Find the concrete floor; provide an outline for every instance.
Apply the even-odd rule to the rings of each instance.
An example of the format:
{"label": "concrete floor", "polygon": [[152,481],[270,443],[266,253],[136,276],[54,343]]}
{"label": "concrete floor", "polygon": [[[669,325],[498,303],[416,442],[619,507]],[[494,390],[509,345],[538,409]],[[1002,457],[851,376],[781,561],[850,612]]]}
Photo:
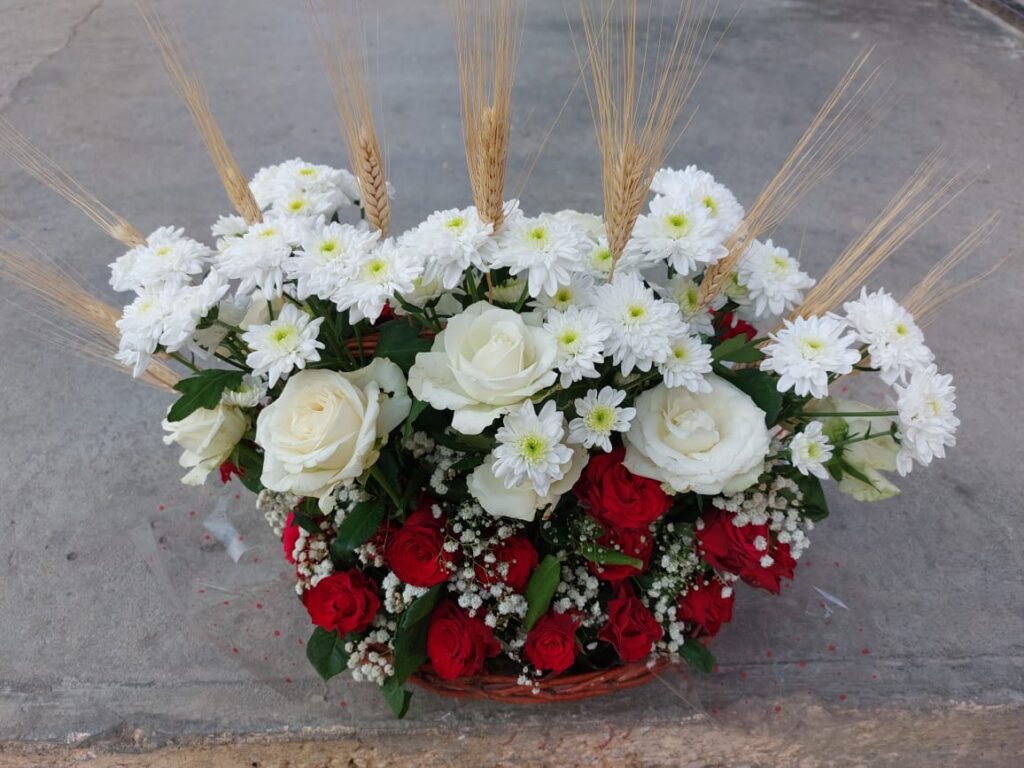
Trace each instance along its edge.
{"label": "concrete floor", "polygon": [[[308,633],[269,532],[237,488],[179,486],[175,451],[163,447],[158,424],[165,397],[127,378],[61,354],[26,333],[26,313],[4,300],[0,305],[0,739],[151,745],[172,737],[229,733],[459,732],[464,738],[518,730],[556,736],[566,726],[642,749],[632,725],[663,728],[692,721],[755,728],[798,744],[808,718],[853,718],[958,703],[1006,708],[1024,704],[1024,475],[1020,471],[1024,258],[950,308],[927,330],[942,367],[956,375],[962,423],[961,442],[948,460],[903,481],[904,495],[871,507],[834,497],[794,583],[779,599],[741,593],[736,620],[714,644],[720,670],[704,678],[673,675],[644,689],[551,711],[462,704],[418,694],[407,719],[392,722],[373,690],[336,680],[326,687],[308,670],[301,642]],[[844,68],[864,45],[876,45],[900,98],[875,138],[799,209],[778,234],[818,274],[938,144],[981,178],[974,187],[882,269],[880,281],[898,292],[907,288],[972,225],[998,209],[1005,213],[987,253],[989,259],[1022,250],[1024,38],[960,0],[761,0],[745,4],[693,97],[700,110],[669,160],[675,166],[696,163],[714,173],[748,203],[775,170]],[[215,216],[229,208],[184,110],[178,103],[126,0],[1,0],[0,112],[141,230],[180,223],[201,236]],[[309,160],[344,163],[325,76],[310,42],[300,3],[279,0],[168,0],[161,5],[180,22],[217,113],[244,169],[299,155]],[[375,55],[398,227],[410,226],[434,209],[466,204],[465,181],[453,56],[442,3],[386,0]],[[519,180],[577,77],[561,3],[530,4],[515,114],[513,184]],[[106,267],[119,249],[76,212],[5,163],[0,173],[0,211],[107,292]],[[599,172],[589,111],[580,91],[570,101],[522,197],[527,210],[600,209]],[[251,547],[235,565],[202,526],[220,504]],[[976,750],[976,764],[1009,765],[998,757],[1024,751],[1024,733],[1007,725],[993,763]]]}

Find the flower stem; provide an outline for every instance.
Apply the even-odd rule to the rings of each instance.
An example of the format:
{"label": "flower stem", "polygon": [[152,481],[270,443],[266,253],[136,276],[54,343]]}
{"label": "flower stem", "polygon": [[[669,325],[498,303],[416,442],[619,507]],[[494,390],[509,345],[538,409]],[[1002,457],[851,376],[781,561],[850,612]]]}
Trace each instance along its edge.
{"label": "flower stem", "polygon": [[395,506],[398,511],[402,510],[402,503],[401,498],[395,489],[393,489],[377,465],[374,465],[369,472],[369,476],[374,479],[379,486],[383,489]]}
{"label": "flower stem", "polygon": [[196,373],[200,372],[200,368],[182,355],[178,353],[171,353],[167,353],[169,357],[184,365],[194,372]]}

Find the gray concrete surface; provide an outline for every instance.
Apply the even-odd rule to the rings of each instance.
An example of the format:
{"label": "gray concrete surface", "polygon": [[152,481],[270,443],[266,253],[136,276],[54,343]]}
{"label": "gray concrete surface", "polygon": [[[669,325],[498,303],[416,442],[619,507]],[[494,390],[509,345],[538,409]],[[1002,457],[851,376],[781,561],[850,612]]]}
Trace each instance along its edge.
{"label": "gray concrete surface", "polygon": [[[1024,259],[945,312],[927,331],[942,367],[956,374],[963,431],[949,460],[902,481],[903,496],[868,507],[836,496],[831,519],[819,527],[794,584],[775,600],[743,592],[735,620],[715,644],[720,670],[700,679],[674,675],[635,692],[548,710],[469,705],[418,694],[407,721],[394,723],[371,689],[338,681],[324,687],[307,668],[300,642],[308,628],[289,591],[270,533],[235,489],[180,487],[175,452],[161,445],[158,424],[165,397],[113,372],[68,357],[25,333],[26,314],[5,300],[0,309],[0,739],[149,741],[185,734],[413,729],[480,734],[567,726],[624,735],[636,723],[664,726],[694,718],[798,732],[805,713],[920,708],[955,701],[1004,706],[1024,703],[1024,534],[1020,396],[1024,372]],[[716,174],[748,203],[779,164],[839,75],[863,46],[875,44],[900,97],[873,141],[797,212],[778,234],[819,273],[937,144],[980,170],[980,182],[882,269],[881,280],[896,291],[907,288],[970,227],[998,208],[1005,212],[988,257],[1022,252],[1024,38],[959,0],[760,0],[745,4],[693,97],[700,109],[669,161],[677,167],[693,161]],[[126,0],[3,0],[0,4],[0,111],[144,232],[172,221],[201,234],[227,203],[183,108],[177,102]],[[343,163],[328,89],[297,0],[168,0],[162,4],[183,29],[229,140],[246,170],[291,157]],[[376,65],[398,226],[467,200],[453,56],[442,2],[383,2]],[[518,179],[577,77],[561,3],[534,1],[530,7],[516,104],[513,183]],[[76,212],[5,163],[0,172],[0,212],[31,232],[45,249],[77,267],[106,293],[106,266],[119,250]],[[528,210],[600,207],[600,187],[592,124],[582,93],[573,95],[522,198]],[[251,548],[235,565],[201,525],[221,499]]]}

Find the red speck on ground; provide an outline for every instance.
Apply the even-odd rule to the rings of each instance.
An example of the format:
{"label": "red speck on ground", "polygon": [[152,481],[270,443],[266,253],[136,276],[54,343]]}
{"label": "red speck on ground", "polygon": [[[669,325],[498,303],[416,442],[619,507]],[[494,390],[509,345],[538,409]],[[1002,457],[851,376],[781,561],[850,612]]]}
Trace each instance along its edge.
{"label": "red speck on ground", "polygon": [[165,511],[166,509],[166,505],[162,504],[160,504],[158,508],[160,512],[161,511]]}
{"label": "red speck on ground", "polygon": [[715,664],[712,669],[712,674],[716,674],[720,672],[720,668],[719,665]]}
{"label": "red speck on ground", "polygon": [[839,561],[835,561],[834,564],[835,567],[838,568],[840,567],[840,563]]}
{"label": "red speck on ground", "polygon": [[767,650],[766,653],[766,657],[768,658],[772,658],[773,656],[773,651],[769,650]]}
{"label": "red speck on ground", "polygon": [[191,517],[196,517],[197,515],[197,511],[195,510],[190,510],[188,514],[190,518]]}
{"label": "red speck on ground", "polygon": [[232,647],[232,652],[236,654],[237,654],[240,652],[238,647]]}
{"label": "red speck on ground", "polygon": [[256,604],[256,608],[260,611],[263,607],[262,603],[257,602]]}
{"label": "red speck on ground", "polygon": [[847,700],[847,698],[846,694],[839,694],[838,696],[838,700],[842,702]]}
{"label": "red speck on ground", "polygon": [[210,541],[211,539],[211,535],[209,534],[204,534],[203,539],[205,541]]}
{"label": "red speck on ground", "polygon": [[747,678],[747,672],[742,670],[739,674],[739,678],[742,680],[746,680]]}
{"label": "red speck on ground", "polygon": [[281,632],[279,629],[275,629],[273,633],[275,637],[279,637],[281,636]]}
{"label": "red speck on ground", "polygon": [[206,589],[202,588],[201,588],[196,591],[200,594],[204,594],[206,593]]}
{"label": "red speck on ground", "polygon": [[292,678],[288,677],[285,677],[284,679],[285,683],[290,684],[292,683]]}
{"label": "red speck on ground", "polygon": [[229,600],[225,600],[224,602],[223,600],[223,605],[228,606],[226,605],[230,605],[230,601]]}
{"label": "red speck on ground", "polygon": [[870,649],[866,647],[862,649],[861,653],[866,656],[870,654]]}
{"label": "red speck on ground", "polygon": [[239,493],[237,493],[233,496],[236,500],[240,500],[241,496]]}
{"label": "red speck on ground", "polygon": [[712,708],[711,710],[711,714],[712,716],[716,716],[719,714],[719,710],[716,708]]}
{"label": "red speck on ground", "polygon": [[298,640],[297,641],[300,646],[304,645],[304,641],[302,638],[298,638]]}
{"label": "red speck on ground", "polygon": [[833,644],[829,644],[827,648],[828,652],[835,652],[837,647]]}
{"label": "red speck on ground", "polygon": [[780,704],[776,704],[773,709],[776,714],[781,712],[782,710],[782,705]]}
{"label": "red speck on ground", "polygon": [[806,668],[807,664],[808,663],[804,660],[799,660],[798,664],[800,668]]}
{"label": "red speck on ground", "polygon": [[872,680],[876,680],[878,679],[878,675],[876,674],[872,674],[871,677]]}
{"label": "red speck on ground", "polygon": [[339,706],[343,708],[347,708],[348,704],[347,701],[343,700],[339,702]]}

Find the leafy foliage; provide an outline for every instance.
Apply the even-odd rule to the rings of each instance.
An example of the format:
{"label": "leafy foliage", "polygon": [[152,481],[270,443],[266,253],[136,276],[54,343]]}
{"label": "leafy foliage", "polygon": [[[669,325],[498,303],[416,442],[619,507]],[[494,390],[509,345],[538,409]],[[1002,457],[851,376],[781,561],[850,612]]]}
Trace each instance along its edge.
{"label": "leafy foliage", "polygon": [[239,371],[232,371],[216,369],[209,369],[201,372],[192,377],[181,380],[173,387],[183,394],[171,408],[167,416],[168,421],[173,422],[181,421],[199,409],[213,409],[219,404],[224,390],[236,388],[242,383],[243,373]]}
{"label": "leafy foliage", "polygon": [[338,633],[333,631],[328,631],[320,627],[316,627],[306,645],[306,656],[314,668],[325,681],[330,679],[346,669],[349,655],[344,649],[346,639],[340,637]]}
{"label": "leafy foliage", "polygon": [[560,580],[561,572],[561,562],[556,556],[548,554],[540,563],[531,576],[527,586],[525,597],[528,605],[527,613],[523,623],[524,627],[528,632],[548,610]]}

